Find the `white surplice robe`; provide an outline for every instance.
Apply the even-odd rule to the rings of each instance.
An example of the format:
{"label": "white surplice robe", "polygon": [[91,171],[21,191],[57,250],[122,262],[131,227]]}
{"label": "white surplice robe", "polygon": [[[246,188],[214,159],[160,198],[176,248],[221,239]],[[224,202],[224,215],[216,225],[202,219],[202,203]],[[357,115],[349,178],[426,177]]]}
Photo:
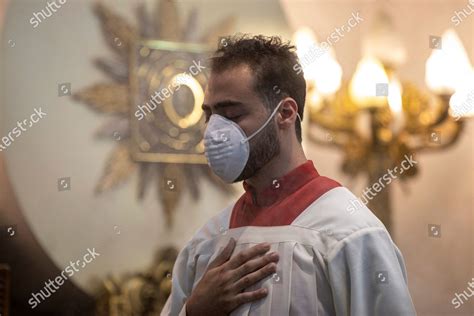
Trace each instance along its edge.
{"label": "white surplice robe", "polygon": [[337,187],[323,194],[306,209],[289,225],[284,226],[262,227],[250,226],[228,229],[233,204],[226,208],[202,227],[180,252],[174,267],[172,277],[172,292],[160,315],[186,315],[185,302],[202,277],[208,266],[233,236],[237,243],[233,255],[262,242],[270,242],[272,251],[277,251],[280,257],[277,267],[277,273],[264,279],[247,290],[268,287],[268,296],[262,299],[242,305],[231,313],[231,315],[308,315],[323,316],[328,315],[379,316],[410,316],[416,314],[408,289],[406,271],[402,255],[383,225],[368,208],[361,204],[353,213],[347,210],[356,198],[349,190],[343,187]]}

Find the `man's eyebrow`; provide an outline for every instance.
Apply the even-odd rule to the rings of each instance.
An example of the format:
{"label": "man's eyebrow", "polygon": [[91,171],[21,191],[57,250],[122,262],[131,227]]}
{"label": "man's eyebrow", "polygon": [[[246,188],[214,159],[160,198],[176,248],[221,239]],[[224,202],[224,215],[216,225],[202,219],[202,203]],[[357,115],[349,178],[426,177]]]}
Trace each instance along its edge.
{"label": "man's eyebrow", "polygon": [[[234,106],[240,106],[244,103],[237,101],[229,100],[226,100],[218,102],[214,105],[215,110],[216,109]],[[202,110],[210,110],[210,106],[206,104],[203,104],[202,106]]]}

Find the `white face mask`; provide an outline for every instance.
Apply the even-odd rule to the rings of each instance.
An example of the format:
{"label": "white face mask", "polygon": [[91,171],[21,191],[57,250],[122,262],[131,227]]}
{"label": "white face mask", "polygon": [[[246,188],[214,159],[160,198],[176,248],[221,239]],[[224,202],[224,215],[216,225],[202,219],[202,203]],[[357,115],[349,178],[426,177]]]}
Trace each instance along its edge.
{"label": "white face mask", "polygon": [[[247,164],[250,152],[249,141],[267,126],[278,110],[283,101],[282,99],[264,124],[256,131],[248,137],[238,124],[218,114],[211,115],[206,129],[204,135],[205,154],[209,165],[215,174],[228,183],[235,181],[242,172]],[[297,114],[299,119],[301,120],[299,114]]]}

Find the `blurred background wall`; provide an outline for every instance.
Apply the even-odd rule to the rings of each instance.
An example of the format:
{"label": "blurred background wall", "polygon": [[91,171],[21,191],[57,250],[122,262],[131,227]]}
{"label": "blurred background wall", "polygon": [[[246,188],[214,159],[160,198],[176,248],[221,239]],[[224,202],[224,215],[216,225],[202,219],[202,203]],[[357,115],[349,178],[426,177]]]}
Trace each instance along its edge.
{"label": "blurred background wall", "polygon": [[[109,80],[92,64],[92,59],[110,55],[91,7],[93,0],[68,1],[58,12],[35,28],[28,22],[33,13],[45,8],[45,1],[15,0],[8,7],[2,36],[1,69],[0,136],[4,135],[15,126],[17,120],[23,120],[40,107],[48,115],[27,131],[0,155],[4,168],[1,173],[0,225],[17,225],[16,235],[9,239],[0,241],[0,258],[13,249],[11,243],[24,248],[30,264],[21,268],[25,277],[33,271],[41,276],[31,278],[22,292],[26,300],[32,291],[38,291],[45,281],[94,246],[101,256],[74,276],[72,284],[85,293],[93,293],[93,279],[101,279],[108,275],[140,270],[150,264],[156,249],[170,244],[180,248],[207,219],[233,201],[241,192],[240,184],[234,197],[224,196],[206,181],[202,179],[202,199],[195,201],[187,194],[175,213],[173,228],[165,225],[164,216],[154,194],[148,194],[142,202],[136,200],[137,177],[113,191],[99,196],[93,195],[93,189],[102,172],[107,155],[114,146],[114,141],[94,139],[94,132],[104,121],[104,117],[68,97],[58,97],[58,83],[70,82],[73,92],[93,83]],[[418,155],[421,174],[403,186],[396,180],[393,184],[394,231],[393,237],[404,255],[409,275],[409,284],[419,315],[473,315],[473,300],[455,311],[451,303],[455,293],[463,291],[474,274],[474,236],[472,232],[474,201],[473,155],[474,122],[469,121],[459,142],[449,150]],[[361,55],[360,40],[370,23],[376,8],[375,1],[274,1],[268,0],[246,1],[177,1],[178,8],[185,17],[194,6],[199,10],[199,29],[203,32],[229,14],[237,17],[236,32],[279,35],[288,40],[297,28],[304,25],[312,27],[321,38],[325,38],[339,25],[346,22],[351,13],[359,11],[366,21],[334,46],[338,60],[346,75],[352,74]],[[454,11],[466,6],[467,1],[393,1],[383,4],[391,14],[407,48],[408,60],[399,70],[401,77],[424,87],[424,64],[431,51],[428,45],[428,35],[441,33],[451,25],[450,19]],[[320,173],[338,180],[358,194],[366,186],[365,179],[348,179],[340,170],[341,154],[337,151],[305,142],[308,158],[313,160]],[[474,60],[474,15],[456,28],[473,64]],[[135,24],[136,18],[131,10],[138,1],[102,1]],[[439,224],[442,228],[442,238],[429,238],[427,224]],[[58,192],[57,180],[63,177],[71,177],[71,190]],[[55,269],[35,269],[39,261],[45,268],[55,264]],[[152,7],[155,1],[147,1],[147,6]]]}

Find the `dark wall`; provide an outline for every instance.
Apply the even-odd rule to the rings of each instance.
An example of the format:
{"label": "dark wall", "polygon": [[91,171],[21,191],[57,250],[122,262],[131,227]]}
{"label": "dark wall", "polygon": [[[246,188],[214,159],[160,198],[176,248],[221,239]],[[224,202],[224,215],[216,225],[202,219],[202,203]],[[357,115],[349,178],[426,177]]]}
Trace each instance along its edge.
{"label": "dark wall", "polygon": [[[10,308],[12,316],[21,315],[93,315],[94,299],[80,289],[68,279],[56,292],[42,302],[34,309],[27,303],[32,294],[37,292],[44,287],[44,282],[61,274],[61,269],[56,266],[42,248],[33,235],[26,222],[11,186],[6,173],[4,157],[0,152],[0,264],[6,264],[10,267],[11,275],[11,285]],[[10,236],[12,232],[8,233],[7,228],[12,225],[14,229],[14,235]]]}

